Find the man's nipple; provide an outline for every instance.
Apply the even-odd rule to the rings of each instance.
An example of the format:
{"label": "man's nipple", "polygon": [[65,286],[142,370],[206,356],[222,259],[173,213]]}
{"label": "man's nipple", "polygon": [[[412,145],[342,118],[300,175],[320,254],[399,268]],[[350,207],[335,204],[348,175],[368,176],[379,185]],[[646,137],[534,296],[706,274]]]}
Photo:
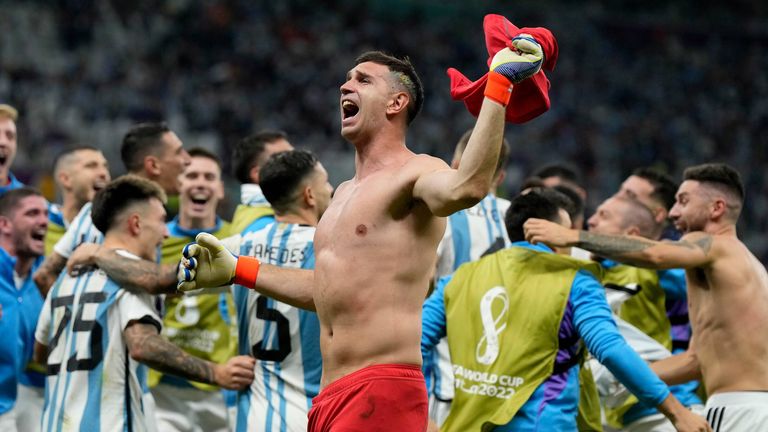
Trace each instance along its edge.
{"label": "man's nipple", "polygon": [[359,236],[365,236],[367,233],[367,228],[364,224],[360,224],[356,226],[355,233]]}

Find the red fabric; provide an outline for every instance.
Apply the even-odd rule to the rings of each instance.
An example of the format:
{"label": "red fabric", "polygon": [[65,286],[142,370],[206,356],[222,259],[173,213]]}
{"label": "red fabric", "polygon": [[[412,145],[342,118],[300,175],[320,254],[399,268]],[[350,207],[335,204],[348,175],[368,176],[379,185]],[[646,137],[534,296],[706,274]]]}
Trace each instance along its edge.
{"label": "red fabric", "polygon": [[[486,45],[489,54],[488,63],[489,67],[494,55],[503,48],[511,45],[511,40],[520,33],[526,33],[532,35],[542,47],[545,56],[541,71],[532,77],[520,83],[514,85],[510,101],[506,109],[506,121],[513,123],[524,123],[547,111],[550,106],[549,92],[550,83],[543,70],[553,71],[558,55],[558,48],[556,40],[550,31],[544,28],[518,28],[501,15],[490,14],[485,16],[483,25],[485,33]],[[473,82],[456,69],[450,67],[446,72],[450,78],[450,89],[451,97],[455,100],[463,100],[471,115],[478,116],[484,97],[484,89],[488,78],[488,74]]]}
{"label": "red fabric", "polygon": [[378,432],[426,432],[428,417],[428,402],[425,381],[419,366],[407,365],[383,364],[366,367],[336,380],[321,391],[319,395],[312,400],[312,406],[309,412],[308,432],[350,432],[355,431]]}

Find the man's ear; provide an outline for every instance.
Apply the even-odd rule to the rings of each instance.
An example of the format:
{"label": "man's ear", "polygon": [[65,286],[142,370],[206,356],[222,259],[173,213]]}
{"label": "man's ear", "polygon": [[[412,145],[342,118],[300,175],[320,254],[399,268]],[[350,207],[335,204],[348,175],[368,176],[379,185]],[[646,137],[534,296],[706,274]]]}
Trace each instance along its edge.
{"label": "man's ear", "polygon": [[715,198],[711,205],[711,219],[715,220],[719,219],[723,217],[727,214],[728,209],[727,204],[723,198]]}
{"label": "man's ear", "polygon": [[410,104],[409,97],[406,92],[400,92],[393,94],[388,103],[386,113],[389,115],[395,115],[407,109],[409,102]]}
{"label": "man's ear", "polygon": [[225,198],[225,194],[224,185],[223,181],[219,181],[214,189],[216,198],[220,201],[224,199]]}
{"label": "man's ear", "polygon": [[633,225],[626,229],[624,234],[626,235],[635,236],[641,236],[641,234],[640,229],[635,225]]}
{"label": "man's ear", "polygon": [[14,228],[11,219],[5,216],[0,216],[0,234],[6,235],[10,235],[13,234]]}
{"label": "man's ear", "polygon": [[152,155],[149,155],[144,157],[144,171],[152,177],[158,177],[161,172],[160,162],[158,158]]}
{"label": "man's ear", "polygon": [[133,237],[137,237],[140,235],[142,227],[140,214],[136,213],[131,213],[127,218],[125,223],[127,224],[127,228],[129,232]]}
{"label": "man's ear", "polygon": [[254,165],[250,170],[249,173],[249,177],[251,181],[251,183],[258,184],[259,182],[259,176],[260,168],[258,165]]}
{"label": "man's ear", "polygon": [[313,208],[317,205],[315,193],[310,185],[306,185],[303,190],[302,195],[303,193],[304,202],[307,207]]}
{"label": "man's ear", "polygon": [[71,178],[69,174],[65,171],[61,170],[57,175],[56,181],[60,184],[63,189],[69,189],[71,186]]}

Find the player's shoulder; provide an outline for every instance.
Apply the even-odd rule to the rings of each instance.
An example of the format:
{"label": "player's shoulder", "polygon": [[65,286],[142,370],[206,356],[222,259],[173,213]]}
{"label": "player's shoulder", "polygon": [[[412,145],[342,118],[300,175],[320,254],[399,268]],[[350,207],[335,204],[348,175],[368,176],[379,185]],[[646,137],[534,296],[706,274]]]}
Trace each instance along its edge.
{"label": "player's shoulder", "polygon": [[407,161],[404,168],[414,169],[422,172],[426,172],[441,169],[448,169],[449,167],[445,161],[437,157],[426,154],[416,154]]}

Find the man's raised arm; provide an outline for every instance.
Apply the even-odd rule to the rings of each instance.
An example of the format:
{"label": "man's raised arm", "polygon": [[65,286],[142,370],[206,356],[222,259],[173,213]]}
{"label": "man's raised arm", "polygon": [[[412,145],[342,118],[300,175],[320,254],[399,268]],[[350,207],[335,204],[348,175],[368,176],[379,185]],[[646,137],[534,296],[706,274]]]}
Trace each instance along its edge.
{"label": "man's raised arm", "polygon": [[195,242],[184,247],[182,263],[178,273],[178,290],[189,291],[204,288],[212,288],[235,283],[255,290],[276,300],[307,310],[315,310],[313,296],[314,270],[290,269],[261,263],[257,258],[246,256],[236,256],[229,251],[220,240],[208,233],[199,233]]}
{"label": "man's raised arm", "polygon": [[557,224],[541,219],[530,219],[524,224],[526,240],[532,243],[543,243],[556,247],[579,247],[602,257],[641,267],[660,269],[701,267],[711,263],[717,252],[715,241],[711,235],[701,232],[688,233],[680,241],[655,241],[635,236],[602,235],[563,227]]}
{"label": "man's raised arm", "polygon": [[533,76],[540,70],[543,59],[543,52],[539,43],[529,35],[522,34],[511,40],[517,51],[506,48],[498,52],[492,60],[484,94],[485,96],[476,125],[461,159],[458,169],[438,169],[421,175],[416,181],[413,192],[414,198],[423,200],[436,216],[447,216],[459,210],[471,207],[484,198],[489,192],[497,164],[503,137],[505,118],[505,107],[509,102],[513,85]]}

